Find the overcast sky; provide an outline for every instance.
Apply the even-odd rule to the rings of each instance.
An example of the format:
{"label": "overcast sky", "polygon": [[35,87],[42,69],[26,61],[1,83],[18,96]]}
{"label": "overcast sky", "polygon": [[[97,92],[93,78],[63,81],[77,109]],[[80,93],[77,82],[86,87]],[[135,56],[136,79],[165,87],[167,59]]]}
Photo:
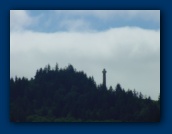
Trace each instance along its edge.
{"label": "overcast sky", "polygon": [[60,68],[63,68],[71,64],[79,71],[83,70],[88,76],[93,76],[97,84],[102,84],[102,71],[104,67],[107,71],[107,87],[111,86],[115,89],[116,84],[120,83],[125,90],[131,89],[131,90],[135,89],[136,91],[141,92],[145,95],[157,100],[160,92],[160,10],[52,10],[10,10],[10,77],[25,77],[29,78],[34,77],[37,69],[46,67],[44,66],[50,64],[53,68],[57,62]]}

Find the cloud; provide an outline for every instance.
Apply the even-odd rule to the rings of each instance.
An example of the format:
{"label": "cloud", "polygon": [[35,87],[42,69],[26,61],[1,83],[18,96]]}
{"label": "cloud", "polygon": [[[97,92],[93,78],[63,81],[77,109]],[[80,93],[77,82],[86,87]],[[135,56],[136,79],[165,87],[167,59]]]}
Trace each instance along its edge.
{"label": "cloud", "polygon": [[[85,54],[86,56],[89,51],[89,56],[92,57],[96,56],[100,56],[100,58],[105,57],[109,58],[110,56],[126,54],[127,58],[133,58],[137,55],[144,57],[153,52],[155,52],[159,51],[159,30],[145,30],[140,28],[124,27],[122,28],[116,28],[112,29],[102,32],[83,32],[85,33],[77,32],[66,32],[48,33],[50,34],[44,33],[40,33],[28,31],[23,33],[19,33],[11,34],[11,44],[12,50],[21,51],[27,51],[34,48],[35,49],[39,48],[42,52],[50,51],[54,51],[54,50],[54,48],[58,48],[59,49],[55,51],[62,50],[68,50],[71,54],[76,54],[81,52],[82,54],[81,56]],[[27,42],[24,43],[24,39]],[[19,46],[15,45],[19,44]],[[20,44],[25,43],[22,45]],[[75,51],[70,51],[73,50]]]}
{"label": "cloud", "polygon": [[11,31],[18,30],[16,31],[21,30],[26,27],[30,25],[33,21],[31,17],[27,15],[29,14],[25,13],[27,12],[23,10],[10,10],[10,29]]}
{"label": "cloud", "polygon": [[[160,21],[160,11],[158,10],[54,10],[52,11],[47,12],[43,11],[36,15],[40,16],[39,15],[41,16],[39,20],[38,31],[42,31],[46,32],[46,31],[50,32],[65,31],[102,31],[106,30],[110,28],[117,27],[132,26],[136,26],[148,29],[159,29],[160,25],[159,23]],[[32,11],[28,11],[33,14],[35,13]]]}
{"label": "cloud", "polygon": [[44,67],[48,62],[51,66],[55,66],[56,61],[60,67],[65,67],[70,63],[79,70],[83,70],[85,72],[90,76],[94,76],[95,79],[98,85],[102,82],[102,75],[101,73],[103,68],[107,68],[107,85],[110,86],[110,85],[115,86],[115,84],[119,82],[126,89],[131,88],[131,89],[135,88],[141,91],[145,94],[150,95],[156,99],[160,91],[160,30],[148,30],[136,27],[123,27],[119,28],[113,28],[103,31],[99,31],[85,32],[77,31],[49,33],[44,33],[29,31],[18,32],[14,32],[10,33],[10,77],[19,76],[33,77],[37,68]]}
{"label": "cloud", "polygon": [[63,10],[43,11],[21,10],[11,10],[10,13],[10,30],[11,32],[16,31],[33,30],[31,31],[53,32],[64,31],[102,31],[107,30],[114,27],[135,26],[146,28],[159,29],[160,23],[159,25],[160,19],[160,11],[158,10]]}

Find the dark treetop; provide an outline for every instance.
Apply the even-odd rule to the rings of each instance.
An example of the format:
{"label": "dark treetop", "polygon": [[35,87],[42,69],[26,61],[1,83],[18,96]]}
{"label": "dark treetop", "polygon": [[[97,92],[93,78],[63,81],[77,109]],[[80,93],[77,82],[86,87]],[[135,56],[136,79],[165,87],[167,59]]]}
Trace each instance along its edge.
{"label": "dark treetop", "polygon": [[109,89],[102,84],[97,86],[93,77],[88,77],[84,72],[75,70],[72,65],[68,65],[68,67],[61,69],[58,68],[58,64],[56,64],[55,68],[51,69],[50,65],[47,65],[44,69],[40,68],[36,73],[35,77],[29,80],[26,78],[20,78],[16,77],[15,79],[11,78],[10,81],[10,120],[13,122],[105,122],[103,121],[110,122],[155,122],[160,121],[160,95],[158,101],[154,101],[149,97],[144,97],[141,92],[140,94],[134,90],[124,90],[119,83],[115,88],[110,87]]}

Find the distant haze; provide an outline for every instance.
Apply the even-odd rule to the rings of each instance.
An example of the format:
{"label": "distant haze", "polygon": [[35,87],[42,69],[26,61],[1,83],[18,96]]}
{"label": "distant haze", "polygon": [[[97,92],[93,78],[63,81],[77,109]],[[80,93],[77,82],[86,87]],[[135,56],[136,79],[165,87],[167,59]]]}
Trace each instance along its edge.
{"label": "distant haze", "polygon": [[107,70],[106,77],[108,87],[111,86],[115,88],[116,84],[120,83],[125,90],[134,89],[139,92],[141,92],[145,95],[149,96],[153,99],[157,100],[160,92],[160,10],[108,10],[87,10],[74,10],[70,11],[66,10],[60,11],[26,10],[28,11],[20,10],[10,10],[10,77],[25,77],[29,78],[34,77],[36,70],[48,64],[50,64],[53,68],[57,62],[60,68],[62,68],[71,64],[79,71],[84,71],[89,76],[93,76],[97,84],[102,84],[102,71],[104,68]]}

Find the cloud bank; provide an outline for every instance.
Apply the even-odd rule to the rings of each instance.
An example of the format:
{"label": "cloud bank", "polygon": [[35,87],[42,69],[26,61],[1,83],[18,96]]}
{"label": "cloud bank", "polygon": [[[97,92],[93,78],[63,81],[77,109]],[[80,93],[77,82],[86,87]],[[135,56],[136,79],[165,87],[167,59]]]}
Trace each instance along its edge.
{"label": "cloud bank", "polygon": [[[131,85],[125,88],[137,88],[134,86],[144,83],[148,82],[148,87],[150,87],[152,81],[159,83],[159,64],[160,48],[159,31],[147,30],[142,29],[133,27],[125,27],[119,28],[112,29],[102,32],[82,33],[78,32],[44,33],[40,33],[29,31],[25,32],[11,33],[10,40],[10,74],[13,78],[15,75],[22,76],[33,77],[37,68],[44,67],[48,62],[53,66],[57,62],[62,67],[66,66],[70,63],[74,65],[77,69],[86,71],[89,75],[93,75],[97,83],[101,83],[101,71],[104,67],[107,68],[108,74],[107,78],[110,77],[108,81],[108,85],[114,85],[118,82],[123,83],[128,82],[133,81]],[[158,90],[160,84],[156,84],[156,86],[151,88]],[[137,80],[140,76],[140,82]],[[155,80],[152,79],[155,77]]]}

